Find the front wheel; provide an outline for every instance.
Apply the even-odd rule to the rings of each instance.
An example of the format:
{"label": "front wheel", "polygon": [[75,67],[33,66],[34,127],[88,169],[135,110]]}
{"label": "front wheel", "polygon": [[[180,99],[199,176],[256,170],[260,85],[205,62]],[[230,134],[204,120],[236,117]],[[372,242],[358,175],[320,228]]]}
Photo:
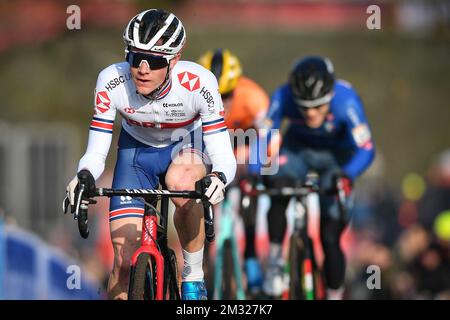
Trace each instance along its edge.
{"label": "front wheel", "polygon": [[289,300],[297,300],[304,299],[303,291],[302,278],[302,263],[303,259],[304,245],[302,239],[298,235],[294,234],[290,237],[289,252]]}
{"label": "front wheel", "polygon": [[292,234],[290,241],[289,257],[290,269],[290,277],[289,298],[293,300],[303,299],[312,300],[319,298],[317,291],[318,287],[320,284],[320,272],[315,262],[312,241],[308,236],[303,236],[296,234]]}
{"label": "front wheel", "polygon": [[155,267],[155,263],[151,257],[148,253],[141,253],[138,257],[137,261],[135,266],[131,268],[130,275],[130,280],[128,298],[130,300],[154,300],[156,295],[156,280],[154,276]]}

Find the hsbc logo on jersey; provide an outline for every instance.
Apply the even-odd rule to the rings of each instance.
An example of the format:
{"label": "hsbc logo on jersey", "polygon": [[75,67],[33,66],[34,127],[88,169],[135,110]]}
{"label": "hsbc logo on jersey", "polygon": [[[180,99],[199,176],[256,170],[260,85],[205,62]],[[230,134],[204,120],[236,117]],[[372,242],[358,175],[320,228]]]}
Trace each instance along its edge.
{"label": "hsbc logo on jersey", "polygon": [[135,109],[131,107],[128,107],[124,109],[125,112],[130,114],[134,114],[136,111]]}
{"label": "hsbc logo on jersey", "polygon": [[99,112],[103,113],[109,110],[110,108],[110,104],[111,102],[106,91],[101,91],[96,94],[96,108]]}
{"label": "hsbc logo on jersey", "polygon": [[183,72],[178,74],[178,78],[181,85],[190,91],[194,91],[200,88],[200,80],[199,76],[196,75],[189,72]]}

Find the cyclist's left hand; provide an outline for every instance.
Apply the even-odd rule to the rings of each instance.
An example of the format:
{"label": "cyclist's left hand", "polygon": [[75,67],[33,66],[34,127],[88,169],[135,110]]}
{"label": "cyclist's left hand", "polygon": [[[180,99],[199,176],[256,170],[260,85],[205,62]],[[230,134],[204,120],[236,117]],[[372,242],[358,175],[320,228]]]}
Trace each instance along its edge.
{"label": "cyclist's left hand", "polygon": [[66,197],[63,202],[63,209],[64,213],[66,212],[69,205],[70,205],[70,210],[73,214],[76,210],[76,204],[78,201],[77,197],[79,190],[79,185],[84,184],[86,188],[85,195],[82,199],[82,201],[85,205],[89,203],[88,197],[94,196],[95,188],[95,180],[91,173],[87,170],[81,170],[70,182],[66,188]]}
{"label": "cyclist's left hand", "polygon": [[338,190],[340,190],[344,191],[346,197],[349,197],[352,192],[353,188],[353,184],[352,180],[348,177],[344,175],[340,175],[342,176],[337,177],[336,185],[338,188]]}
{"label": "cyclist's left hand", "polygon": [[346,175],[341,173],[335,176],[335,185],[338,195],[342,195],[341,194],[347,198],[351,195],[353,188],[353,183],[351,179],[347,176]]}
{"label": "cyclist's left hand", "polygon": [[224,198],[225,187],[226,181],[224,175],[220,173],[213,172],[213,173],[207,175],[195,183],[195,187],[196,191],[205,195],[211,205],[214,205],[221,202]]}

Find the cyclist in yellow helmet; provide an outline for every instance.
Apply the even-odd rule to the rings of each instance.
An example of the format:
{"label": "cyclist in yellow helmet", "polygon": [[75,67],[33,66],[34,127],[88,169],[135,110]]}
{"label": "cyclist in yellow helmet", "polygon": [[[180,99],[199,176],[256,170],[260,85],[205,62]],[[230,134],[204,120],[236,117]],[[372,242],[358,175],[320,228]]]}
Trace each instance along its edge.
{"label": "cyclist in yellow helmet", "polygon": [[269,98],[265,91],[254,81],[243,75],[241,64],[236,55],[226,49],[217,49],[213,51],[208,51],[197,61],[202,65],[209,70],[216,76],[219,86],[219,90],[224,104],[225,116],[225,122],[229,129],[243,129],[256,128],[258,121],[263,118],[268,108],[269,102]]}
{"label": "cyclist in yellow helmet", "polygon": [[[224,106],[224,119],[228,129],[241,129],[245,130],[253,128],[258,129],[259,125],[264,118],[269,106],[269,97],[262,87],[252,80],[243,75],[241,64],[237,56],[227,49],[218,49],[208,51],[199,58],[198,63],[208,69],[216,76],[218,83],[220,92]],[[262,270],[256,255],[255,244],[255,226],[256,214],[242,215],[244,220],[245,228],[246,242],[244,255],[245,259],[245,269],[247,277],[247,289],[253,293],[257,293],[262,288],[263,278]],[[237,145],[235,142],[235,153],[238,159],[238,166],[237,181],[241,178],[245,177],[246,169],[245,163],[239,163],[244,157],[247,163],[248,153],[248,145]]]}

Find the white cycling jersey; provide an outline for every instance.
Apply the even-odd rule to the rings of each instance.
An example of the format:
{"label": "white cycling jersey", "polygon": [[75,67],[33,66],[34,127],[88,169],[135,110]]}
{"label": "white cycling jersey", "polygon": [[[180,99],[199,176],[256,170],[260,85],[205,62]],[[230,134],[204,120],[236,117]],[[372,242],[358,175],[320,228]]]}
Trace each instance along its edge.
{"label": "white cycling jersey", "polygon": [[128,62],[114,64],[101,71],[98,77],[95,93],[95,110],[90,129],[87,150],[79,162],[78,171],[85,168],[89,170],[96,179],[102,174],[112,138],[113,126],[117,112],[122,115],[122,128],[138,141],[153,147],[164,147],[174,143],[182,137],[189,137],[191,132],[197,137],[202,135],[207,154],[212,162],[212,171],[219,171],[224,173],[229,184],[234,178],[236,167],[236,162],[225,123],[223,118],[224,114],[222,101],[219,92],[216,78],[210,71],[195,63],[186,61],[179,61],[172,70],[170,79],[156,99],[151,100],[137,93]]}

